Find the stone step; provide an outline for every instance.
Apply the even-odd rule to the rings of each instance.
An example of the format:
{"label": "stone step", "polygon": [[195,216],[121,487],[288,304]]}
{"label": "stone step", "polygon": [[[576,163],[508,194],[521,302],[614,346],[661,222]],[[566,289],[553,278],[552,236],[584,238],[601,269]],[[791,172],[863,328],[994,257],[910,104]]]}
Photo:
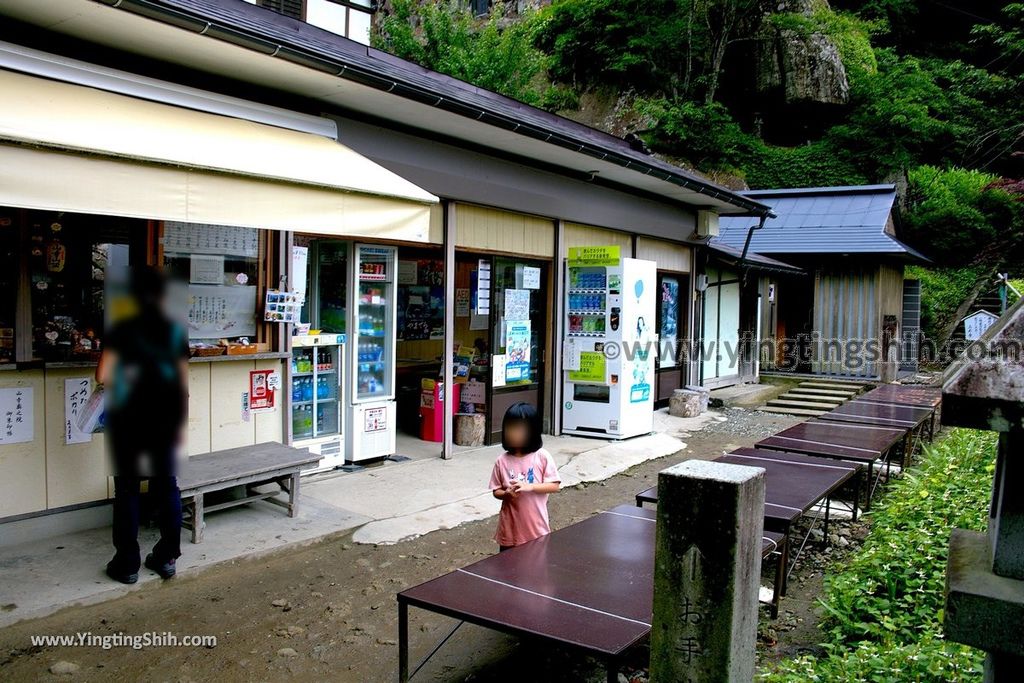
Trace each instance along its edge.
{"label": "stone step", "polygon": [[758,410],[769,413],[799,416],[819,416],[827,414],[828,410],[818,410],[803,408],[791,408],[772,406],[764,406]]}
{"label": "stone step", "polygon": [[767,406],[778,407],[805,408],[828,411],[836,407],[841,404],[815,401],[806,401],[787,399],[784,397],[780,397],[767,402]]}
{"label": "stone step", "polygon": [[803,382],[798,385],[807,388],[828,389],[858,392],[862,391],[865,385],[842,382],[815,381],[813,382]]}
{"label": "stone step", "polygon": [[847,401],[849,397],[841,396],[836,396],[815,394],[795,392],[790,391],[775,398],[782,398],[794,400],[815,401],[827,402],[838,405]]}
{"label": "stone step", "polygon": [[818,389],[810,388],[805,388],[798,386],[789,390],[789,393],[826,396],[847,399],[851,398],[856,395],[856,392],[850,392],[835,390]]}

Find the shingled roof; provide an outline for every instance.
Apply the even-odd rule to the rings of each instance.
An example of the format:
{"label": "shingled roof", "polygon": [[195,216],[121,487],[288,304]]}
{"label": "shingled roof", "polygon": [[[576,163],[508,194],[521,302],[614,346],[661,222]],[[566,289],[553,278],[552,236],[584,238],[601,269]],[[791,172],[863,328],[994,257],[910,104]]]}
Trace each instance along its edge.
{"label": "shingled roof", "polygon": [[[767,220],[763,229],[754,231],[748,250],[762,254],[889,254],[915,260],[929,260],[895,236],[892,214],[897,196],[894,185],[867,185],[746,191],[744,195],[770,206],[776,217]],[[720,234],[714,242],[742,249],[751,223],[750,218],[721,217]]]}

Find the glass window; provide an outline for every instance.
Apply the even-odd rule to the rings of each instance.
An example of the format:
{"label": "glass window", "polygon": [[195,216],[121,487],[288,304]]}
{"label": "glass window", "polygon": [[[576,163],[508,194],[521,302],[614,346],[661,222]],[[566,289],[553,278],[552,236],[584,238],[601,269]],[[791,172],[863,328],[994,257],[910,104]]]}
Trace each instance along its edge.
{"label": "glass window", "polygon": [[108,281],[124,276],[130,264],[130,243],[144,241],[146,226],[144,221],[65,213],[33,212],[28,215],[29,265],[33,335],[33,356],[47,361],[97,360],[102,346],[102,337],[108,312],[105,304]]}
{"label": "glass window", "polygon": [[19,286],[19,247],[20,239],[17,209],[0,208],[0,364],[15,362],[15,343],[16,299]]}
{"label": "glass window", "polygon": [[253,338],[257,328],[257,298],[259,267],[259,231],[251,228],[166,222],[163,229],[164,264],[171,278],[187,283],[186,310],[190,341],[215,342],[220,339]]}
{"label": "glass window", "polygon": [[370,43],[371,22],[372,16],[369,12],[365,12],[360,10],[351,9],[349,12],[347,37],[357,42],[367,45]]}
{"label": "glass window", "polygon": [[311,24],[345,37],[347,29],[346,15],[348,11],[347,6],[326,0],[308,0],[306,7],[306,21]]}

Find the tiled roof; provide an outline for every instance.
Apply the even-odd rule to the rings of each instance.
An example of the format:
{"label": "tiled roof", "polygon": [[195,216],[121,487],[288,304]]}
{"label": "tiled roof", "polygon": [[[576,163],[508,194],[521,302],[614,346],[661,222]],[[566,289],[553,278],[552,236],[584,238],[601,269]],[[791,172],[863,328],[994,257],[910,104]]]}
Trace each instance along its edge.
{"label": "tiled roof", "polygon": [[[764,254],[811,254],[815,253],[896,254],[928,260],[923,255],[885,231],[896,200],[896,188],[892,185],[862,186],[749,191],[742,194],[771,206],[776,217],[768,219],[763,229],[754,231],[749,250]],[[751,222],[750,218],[721,217],[720,233],[715,242],[742,249]]]}

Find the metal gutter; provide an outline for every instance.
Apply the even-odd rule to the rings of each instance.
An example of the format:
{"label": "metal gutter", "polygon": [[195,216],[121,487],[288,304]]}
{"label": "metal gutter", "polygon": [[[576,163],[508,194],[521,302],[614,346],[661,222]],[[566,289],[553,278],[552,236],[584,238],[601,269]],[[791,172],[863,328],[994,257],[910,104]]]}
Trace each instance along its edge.
{"label": "metal gutter", "polygon": [[364,67],[331,59],[261,37],[233,26],[212,22],[195,14],[166,6],[152,0],[91,0],[96,2],[221,40],[299,65],[339,77],[436,108],[469,118],[631,170],[744,209],[751,215],[761,216],[772,215],[770,207],[737,194],[724,192],[681,174],[670,173],[653,165],[544,129],[436,94],[425,88],[384,77]]}

